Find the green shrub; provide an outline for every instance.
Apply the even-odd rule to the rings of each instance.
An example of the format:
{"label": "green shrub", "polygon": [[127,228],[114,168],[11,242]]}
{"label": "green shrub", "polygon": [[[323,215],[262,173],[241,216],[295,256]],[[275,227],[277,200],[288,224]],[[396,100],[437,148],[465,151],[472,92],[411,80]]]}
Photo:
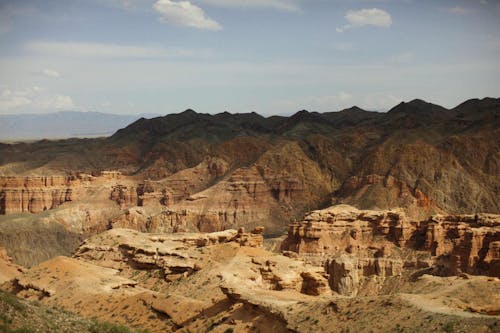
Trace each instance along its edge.
{"label": "green shrub", "polygon": [[17,311],[22,311],[26,309],[26,306],[20,302],[20,300],[14,295],[1,291],[0,294],[0,301],[15,309]]}

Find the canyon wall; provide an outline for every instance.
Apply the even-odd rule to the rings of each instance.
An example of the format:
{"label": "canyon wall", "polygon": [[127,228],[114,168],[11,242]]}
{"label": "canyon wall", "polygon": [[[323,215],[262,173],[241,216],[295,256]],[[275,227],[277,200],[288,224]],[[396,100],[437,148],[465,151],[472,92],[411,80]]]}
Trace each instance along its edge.
{"label": "canyon wall", "polygon": [[46,210],[56,208],[65,202],[73,200],[73,194],[72,187],[79,181],[73,177],[67,176],[52,176],[48,177],[0,177],[0,214],[8,214],[29,212],[30,213],[39,213]]}
{"label": "canyon wall", "polygon": [[282,250],[287,254],[295,253],[308,261],[324,266],[330,276],[329,282],[332,289],[345,295],[356,296],[363,285],[371,284],[370,290],[382,289],[385,280],[401,275],[404,269],[426,269],[428,273],[445,276],[466,274],[476,274],[500,277],[500,215],[488,214],[464,215],[435,215],[426,220],[418,221],[410,220],[401,210],[389,211],[376,211],[360,210],[347,205],[337,205],[324,210],[314,211],[307,215],[303,221],[290,224],[287,238],[282,242]]}

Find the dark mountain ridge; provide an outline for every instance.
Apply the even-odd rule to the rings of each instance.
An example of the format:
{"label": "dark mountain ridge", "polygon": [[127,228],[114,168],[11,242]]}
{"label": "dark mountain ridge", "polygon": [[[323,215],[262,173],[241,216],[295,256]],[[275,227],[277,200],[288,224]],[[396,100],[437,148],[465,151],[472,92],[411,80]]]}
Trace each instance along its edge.
{"label": "dark mountain ridge", "polygon": [[151,119],[141,118],[107,138],[61,140],[19,144],[0,145],[0,174],[44,174],[86,172],[115,169],[137,177],[161,179],[179,171],[198,165],[208,158],[224,160],[228,167],[222,179],[242,168],[255,168],[276,194],[281,192],[280,187],[293,185],[299,192],[291,198],[286,210],[298,215],[306,210],[322,207],[332,202],[345,202],[364,208],[378,208],[405,207],[414,214],[442,211],[462,213],[473,211],[500,212],[500,99],[487,98],[480,100],[469,100],[452,109],[448,109],[419,100],[399,104],[386,113],[372,112],[354,107],[337,112],[321,113],[302,110],[289,117],[281,116],[264,117],[256,113],[233,114],[226,112],[213,115],[198,113],[192,110]]}

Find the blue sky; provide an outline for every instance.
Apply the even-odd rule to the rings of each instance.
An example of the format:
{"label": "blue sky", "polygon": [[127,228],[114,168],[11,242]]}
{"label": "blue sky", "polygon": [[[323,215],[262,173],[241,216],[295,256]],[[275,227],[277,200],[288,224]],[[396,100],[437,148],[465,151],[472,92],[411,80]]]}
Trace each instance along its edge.
{"label": "blue sky", "polygon": [[355,105],[371,110],[386,110],[400,102],[419,98],[451,108],[469,98],[500,97],[500,0],[201,0],[103,0],[13,1],[0,0],[0,114],[52,112],[62,110],[77,110],[129,114],[148,113],[167,114],[190,108],[206,113],[255,111],[265,115],[294,113],[298,110],[335,111]]}

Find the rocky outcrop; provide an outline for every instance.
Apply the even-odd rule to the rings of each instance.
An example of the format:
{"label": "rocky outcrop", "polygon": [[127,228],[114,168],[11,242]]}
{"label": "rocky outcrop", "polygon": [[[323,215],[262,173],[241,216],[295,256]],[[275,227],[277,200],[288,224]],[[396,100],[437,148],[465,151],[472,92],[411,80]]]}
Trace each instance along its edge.
{"label": "rocky outcrop", "polygon": [[182,170],[161,180],[144,180],[133,185],[126,186],[122,184],[118,184],[112,188],[110,199],[117,202],[121,208],[136,206],[162,205],[167,207],[186,199],[192,194],[202,190],[209,184],[215,180],[223,176],[228,170],[228,164],[222,159],[213,157],[211,158],[206,157],[201,163],[194,167]]}
{"label": "rocky outcrop", "polygon": [[439,264],[436,268],[438,274],[455,275],[461,272],[472,274],[485,274],[500,277],[499,264],[500,266],[500,255],[498,247],[500,242],[500,216],[491,214],[477,214],[475,215],[437,215],[432,217],[427,221],[426,232],[426,236],[424,248],[440,259]]}
{"label": "rocky outcrop", "polygon": [[119,204],[121,208],[128,206],[134,206],[138,205],[138,200],[137,189],[133,186],[128,187],[120,184],[112,187],[110,198],[111,200],[115,201]]}
{"label": "rocky outcrop", "polygon": [[113,186],[110,195],[110,199],[118,203],[122,209],[127,207],[136,206],[142,206],[159,205],[168,206],[173,203],[174,194],[172,193],[171,189],[164,187],[161,183],[150,181],[145,181],[136,185],[131,185],[127,186],[120,184]]}
{"label": "rocky outcrop", "polygon": [[[430,331],[460,314],[468,326],[471,315],[481,320],[477,325],[493,327],[495,318],[485,319],[498,313],[497,296],[500,285],[498,279],[468,276],[461,278],[452,278],[424,275],[411,282],[403,271],[403,262],[388,252],[372,258],[355,255],[344,255],[328,259],[324,267],[314,266],[300,259],[269,252],[260,247],[247,245],[264,231],[260,228],[250,233],[232,230],[206,234],[194,233],[141,233],[134,230],[118,229],[110,230],[86,240],[72,258],[57,257],[33,267],[1,286],[6,290],[28,300],[36,300],[42,304],[64,308],[85,316],[155,332],[191,331],[196,332],[219,331],[266,331],[287,332],[291,330],[301,332],[332,331],[332,324],[350,320],[355,323],[363,321],[356,329],[361,331],[376,321],[375,330],[386,331],[394,327],[394,322],[412,321],[405,329],[415,326],[414,316],[421,316],[417,324],[428,322],[431,312],[448,311],[453,315],[424,328]],[[387,310],[392,318],[383,325],[377,324],[387,316]],[[342,296],[332,294],[332,289]]]}
{"label": "rocky outcrop", "polygon": [[113,229],[88,240],[79,247],[75,253],[75,257],[95,262],[99,262],[104,266],[121,270],[126,269],[155,270],[160,271],[166,280],[170,281],[185,277],[200,269],[203,265],[196,248],[216,245],[226,243],[232,243],[247,247],[261,247],[263,242],[262,229],[260,228],[246,234],[243,230],[227,230],[219,232],[204,234],[184,233],[170,234],[152,234],[147,236],[136,231],[125,229]]}
{"label": "rocky outcrop", "polygon": [[364,284],[371,281],[370,292],[376,294],[382,286],[386,278],[396,276],[401,276],[403,269],[403,261],[400,259],[374,258],[361,258],[350,255],[343,255],[339,257],[327,260],[325,264],[326,271],[329,275],[329,284],[332,289],[342,295],[349,296],[356,296]]}
{"label": "rocky outcrop", "polygon": [[263,239],[264,227],[257,227],[249,233],[245,233],[245,229],[241,227],[238,231],[237,237],[236,238],[238,242],[241,246],[258,247],[262,247],[263,245]]}
{"label": "rocky outcrop", "polygon": [[[463,273],[499,276],[499,262],[500,216],[492,214],[460,215],[436,215],[427,220],[415,221],[408,219],[402,211],[373,211],[361,210],[345,205],[340,205],[308,214],[303,221],[290,224],[287,238],[283,241],[282,250],[295,252],[312,262],[326,265],[327,271],[331,274],[330,283],[334,290],[347,294],[357,294],[356,286],[362,284],[361,276],[397,276],[403,266],[409,269],[419,269],[433,266],[434,274],[443,275],[455,275]],[[401,256],[402,251],[408,253],[403,260]],[[426,259],[425,256],[432,256],[433,260]]]}
{"label": "rocky outcrop", "polygon": [[55,208],[66,202],[74,200],[72,186],[79,181],[72,177],[60,176],[52,176],[50,177],[0,177],[0,214],[24,213],[25,212],[36,213]]}
{"label": "rocky outcrop", "polygon": [[359,210],[349,205],[337,205],[324,210],[314,211],[306,216],[303,221],[290,224],[288,234],[282,245],[282,250],[296,252],[300,254],[311,254],[323,256],[329,256],[347,253],[358,253],[372,250],[379,251],[380,240],[393,243],[399,246],[404,246],[412,240],[413,233],[418,227],[418,223],[409,221],[403,211],[373,211]]}
{"label": "rocky outcrop", "polygon": [[120,171],[112,170],[103,170],[105,171],[101,171],[100,176],[106,179],[120,179],[122,178],[122,174]]}

